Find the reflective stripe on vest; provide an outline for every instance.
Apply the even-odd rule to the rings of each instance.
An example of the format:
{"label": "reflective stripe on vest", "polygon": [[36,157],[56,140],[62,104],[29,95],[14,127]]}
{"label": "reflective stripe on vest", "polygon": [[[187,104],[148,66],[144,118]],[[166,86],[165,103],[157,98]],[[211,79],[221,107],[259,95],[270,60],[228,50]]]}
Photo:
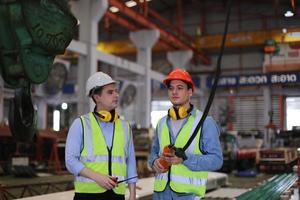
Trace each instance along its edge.
{"label": "reflective stripe on vest", "polygon": [[[91,112],[85,115],[81,116],[81,119],[83,127],[83,148],[81,152],[80,160],[86,167],[91,169],[102,174],[109,174],[109,154],[107,148],[106,142],[101,129],[94,114]],[[126,179],[127,170],[126,167],[126,160],[128,145],[129,144],[130,132],[128,123],[119,119],[114,122],[114,133],[111,154],[111,166],[112,176],[118,177],[118,180],[122,180]],[[75,192],[82,193],[102,193],[106,191],[106,189],[100,186],[95,182],[91,179],[81,176],[77,176],[75,179]],[[126,187],[125,183],[119,183],[117,187],[113,189],[115,193],[123,195],[125,194]]]}
{"label": "reflective stripe on vest", "polygon": [[[96,156],[91,156],[81,157],[80,160],[82,162],[102,162],[100,161],[108,162],[108,156],[104,155],[94,155]],[[126,162],[126,158],[121,156],[113,156],[112,158],[112,162],[121,163],[122,163]]]}
{"label": "reflective stripe on vest", "polygon": [[[170,177],[169,183],[172,190],[179,193],[193,193],[204,198],[206,186],[207,181],[208,173],[207,171],[193,171],[189,169],[183,164],[178,165],[172,165],[169,172],[159,174],[155,177],[154,190],[160,192],[164,190],[168,182],[168,177]],[[202,111],[194,110],[178,134],[175,143],[175,147],[181,148],[185,145],[195,129],[202,116]],[[157,128],[157,132],[159,140],[160,146],[160,153],[162,153],[163,148],[170,143],[170,135],[168,127],[166,122],[167,118],[166,116],[160,120]],[[197,154],[201,155],[201,152],[199,148],[199,144],[201,131],[201,127],[199,132],[189,147],[185,152],[192,154]],[[167,174],[170,173],[170,176]]]}
{"label": "reflective stripe on vest", "polygon": [[[173,181],[186,184],[199,185],[199,186],[206,185],[207,181],[207,179],[191,177],[182,176],[178,175],[171,174],[170,176]],[[167,180],[168,178],[168,172],[164,173],[161,173],[157,175],[156,180]]]}

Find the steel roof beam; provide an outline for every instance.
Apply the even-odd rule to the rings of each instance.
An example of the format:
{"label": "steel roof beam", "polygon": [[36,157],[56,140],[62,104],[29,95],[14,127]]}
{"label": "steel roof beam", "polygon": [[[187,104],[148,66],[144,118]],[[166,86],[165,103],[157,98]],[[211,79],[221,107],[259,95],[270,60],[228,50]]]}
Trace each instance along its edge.
{"label": "steel roof beam", "polygon": [[196,57],[200,59],[204,64],[210,64],[211,62],[210,58],[205,54],[203,52],[199,52],[190,44],[188,44],[177,37],[171,33],[168,32],[160,27],[156,24],[152,22],[148,19],[142,15],[132,9],[128,8],[124,3],[119,1],[120,0],[109,0],[110,5],[113,6],[117,7],[120,11],[141,24],[146,27],[149,28],[154,29],[158,29],[160,32],[160,34],[164,40],[166,40],[171,44],[176,46],[177,48],[182,49],[189,49],[194,51]]}
{"label": "steel roof beam", "polygon": [[[119,15],[113,13],[109,11],[108,10],[105,14],[105,17],[107,17],[113,20],[120,25],[130,30],[131,31],[135,31],[139,29],[137,26],[131,23],[127,20],[123,18]],[[164,40],[160,39],[159,42],[159,47],[164,49],[167,50],[172,49],[172,46],[169,44]],[[104,43],[102,42],[101,41],[98,45],[98,46]]]}

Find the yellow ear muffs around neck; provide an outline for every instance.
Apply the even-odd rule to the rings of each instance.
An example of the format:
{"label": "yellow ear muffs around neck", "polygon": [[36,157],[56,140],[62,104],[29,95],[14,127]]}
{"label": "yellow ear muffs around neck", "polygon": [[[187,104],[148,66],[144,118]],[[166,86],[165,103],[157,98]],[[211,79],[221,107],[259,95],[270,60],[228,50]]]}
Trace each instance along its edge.
{"label": "yellow ear muffs around neck", "polygon": [[106,122],[115,122],[119,117],[118,113],[114,110],[110,111],[102,110],[98,111],[96,111],[95,114],[99,117],[101,121]]}
{"label": "yellow ear muffs around neck", "polygon": [[168,111],[168,113],[169,117],[170,117],[175,120],[182,119],[188,116],[191,111],[192,111],[193,107],[193,105],[191,104],[189,109],[187,109],[183,106],[177,107],[179,108],[173,107],[171,107]]}

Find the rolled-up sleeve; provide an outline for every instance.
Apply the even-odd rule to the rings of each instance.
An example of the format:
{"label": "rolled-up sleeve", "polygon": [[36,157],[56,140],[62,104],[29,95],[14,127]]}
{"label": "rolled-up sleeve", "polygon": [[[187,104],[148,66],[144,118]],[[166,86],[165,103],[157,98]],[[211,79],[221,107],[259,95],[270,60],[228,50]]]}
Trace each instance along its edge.
{"label": "rolled-up sleeve", "polygon": [[223,164],[223,158],[222,151],[220,143],[219,134],[220,136],[220,130],[216,123],[212,117],[207,117],[204,123],[202,128],[200,144],[199,143],[200,148],[203,153],[203,155],[201,155],[187,154],[188,159],[184,161],[184,165],[186,165],[189,169],[197,171],[213,171],[217,170],[221,168]]}

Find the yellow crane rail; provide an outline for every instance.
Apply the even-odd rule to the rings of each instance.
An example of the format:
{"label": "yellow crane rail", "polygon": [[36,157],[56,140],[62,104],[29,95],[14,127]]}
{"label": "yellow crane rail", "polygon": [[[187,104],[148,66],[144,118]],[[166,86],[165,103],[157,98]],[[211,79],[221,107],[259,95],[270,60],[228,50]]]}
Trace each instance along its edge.
{"label": "yellow crane rail", "polygon": [[[231,33],[227,35],[226,43],[225,44],[227,48],[234,47],[238,47],[258,45],[263,45],[267,39],[273,39],[279,43],[283,43],[300,42],[300,28],[288,28],[285,33],[280,29],[264,31],[247,32]],[[97,44],[97,49],[104,52],[114,54],[131,54],[136,52],[136,49],[132,42],[128,40],[116,40],[114,41],[102,41]],[[199,50],[204,49],[210,49],[219,48],[222,40],[222,35],[209,35],[205,36],[200,36],[196,38],[193,45]],[[163,46],[158,43],[154,47],[154,51],[167,51],[168,49],[164,46]]]}
{"label": "yellow crane rail", "polygon": [[[300,28],[292,28],[290,29],[286,29],[286,33],[283,32],[283,30],[275,30],[263,31],[249,32],[229,33],[227,36],[225,45],[227,46],[225,47],[238,47],[243,46],[260,45],[264,44],[267,39],[274,39],[276,42],[281,43],[299,42],[300,40]],[[200,49],[204,49],[219,48],[221,43],[222,37],[222,35],[210,35],[212,36],[208,36],[198,37],[195,41],[195,46]]]}

